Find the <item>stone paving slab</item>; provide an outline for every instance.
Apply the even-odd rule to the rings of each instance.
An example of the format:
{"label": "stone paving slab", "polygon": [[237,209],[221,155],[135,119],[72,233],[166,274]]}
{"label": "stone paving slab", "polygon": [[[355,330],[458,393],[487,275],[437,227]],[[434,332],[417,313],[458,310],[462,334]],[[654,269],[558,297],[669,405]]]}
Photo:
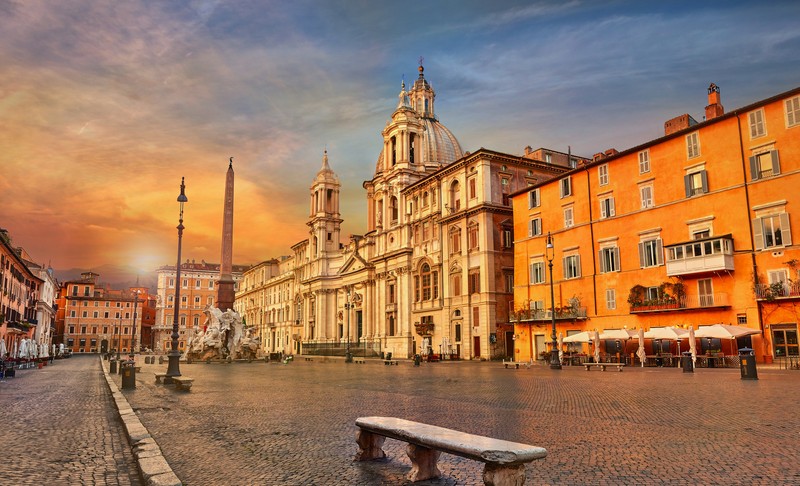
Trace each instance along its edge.
{"label": "stone paving slab", "polygon": [[143,485],[136,463],[96,354],[57,360],[41,369],[17,370],[15,378],[6,378],[0,382],[0,446],[3,452],[0,462],[0,484],[13,485]]}
{"label": "stone paving slab", "polygon": [[[759,381],[740,380],[739,369],[699,369],[691,374],[672,368],[627,368],[624,373],[586,373],[582,367],[567,367],[559,372],[540,365],[511,371],[496,363],[424,364],[417,368],[404,363],[396,367],[349,365],[340,362],[298,361],[282,366],[262,362],[226,364],[181,364],[181,373],[196,380],[190,393],[175,392],[174,387],[155,384],[154,373],[165,371],[166,365],[144,365],[137,375],[137,389],[122,391],[132,408],[160,447],[168,463],[185,485],[246,485],[403,485],[410,466],[404,443],[387,439],[384,449],[389,457],[381,461],[361,463],[351,461],[357,451],[355,419],[360,416],[393,416],[546,448],[548,456],[525,467],[530,484],[800,484],[800,438],[796,431],[800,420],[798,372],[759,369]],[[440,463],[444,478],[414,483],[420,485],[480,485],[481,463],[443,453]]]}

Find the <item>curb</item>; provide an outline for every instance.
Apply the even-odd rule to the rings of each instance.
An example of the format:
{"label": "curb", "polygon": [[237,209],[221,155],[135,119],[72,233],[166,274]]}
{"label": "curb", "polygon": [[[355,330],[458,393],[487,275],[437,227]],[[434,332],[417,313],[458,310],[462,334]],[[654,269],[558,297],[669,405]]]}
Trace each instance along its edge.
{"label": "curb", "polygon": [[103,372],[121,419],[140,472],[145,484],[149,486],[182,486],[181,481],[173,471],[163,456],[160,448],[154,439],[140,421],[127,400],[110,376],[107,368],[101,356],[100,361]]}

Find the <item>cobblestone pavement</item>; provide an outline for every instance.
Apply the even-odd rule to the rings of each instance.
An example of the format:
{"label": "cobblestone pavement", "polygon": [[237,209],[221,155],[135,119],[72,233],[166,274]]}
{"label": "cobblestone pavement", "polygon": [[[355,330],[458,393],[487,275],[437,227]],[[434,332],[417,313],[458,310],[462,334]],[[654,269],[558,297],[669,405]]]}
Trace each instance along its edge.
{"label": "cobblestone pavement", "polygon": [[15,485],[142,485],[137,467],[126,436],[121,428],[120,417],[114,405],[96,355],[59,360],[41,369],[16,370],[16,377],[4,379],[0,385],[0,436],[3,453],[0,462],[0,484]]}
{"label": "cobblestone pavement", "polygon": [[[155,383],[153,373],[166,371],[166,365],[144,365],[137,377],[137,389],[123,392],[177,475],[187,485],[387,485],[410,484],[403,478],[411,467],[402,442],[386,439],[387,460],[355,463],[355,419],[360,416],[394,416],[547,448],[549,457],[526,466],[528,484],[800,484],[800,437],[797,432],[800,421],[800,372],[759,369],[759,381],[740,380],[739,369],[698,369],[693,375],[674,368],[628,368],[623,372],[586,371],[581,367],[567,367],[559,373],[542,366],[506,370],[501,364],[471,362],[386,366],[379,362],[348,364],[322,361],[288,363],[181,364],[181,373],[196,380],[189,393]],[[439,465],[445,477],[416,485],[481,485],[482,464],[443,453]]]}

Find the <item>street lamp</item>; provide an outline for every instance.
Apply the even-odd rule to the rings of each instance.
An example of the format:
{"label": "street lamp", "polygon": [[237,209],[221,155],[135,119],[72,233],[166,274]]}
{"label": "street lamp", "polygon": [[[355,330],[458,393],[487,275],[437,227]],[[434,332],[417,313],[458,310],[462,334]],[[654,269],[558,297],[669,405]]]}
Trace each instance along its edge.
{"label": "street lamp", "polygon": [[122,319],[122,312],[120,312],[118,325],[115,325],[115,329],[117,337],[116,356],[116,361],[119,362],[120,360],[121,337]]}
{"label": "street lamp", "polygon": [[351,363],[353,360],[352,356],[350,352],[350,310],[353,306],[351,302],[351,296],[350,289],[348,286],[347,290],[346,295],[345,309],[347,314],[347,335],[346,348],[345,363]]}
{"label": "street lamp", "polygon": [[133,357],[136,350],[136,326],[137,312],[138,298],[139,290],[137,289],[134,294],[134,307],[133,314],[132,337],[130,353],[130,356]]}
{"label": "street lamp", "polygon": [[179,367],[180,353],[178,349],[178,342],[179,334],[178,327],[180,299],[181,277],[181,252],[182,236],[184,228],[183,221],[184,204],[188,199],[185,194],[185,189],[184,178],[182,177],[180,189],[180,194],[177,199],[179,203],[179,225],[177,226],[178,234],[178,244],[176,273],[175,292],[173,322],[172,334],[171,335],[172,340],[171,349],[168,355],[168,367],[166,373],[166,381],[171,382],[171,378],[177,376],[181,376]]}
{"label": "street lamp", "polygon": [[557,347],[558,347],[556,331],[555,304],[554,293],[553,270],[554,249],[553,240],[550,232],[548,232],[546,243],[546,257],[548,261],[550,280],[551,306],[551,314],[552,332],[551,337],[552,343],[550,359],[550,368],[560,370],[562,368]]}

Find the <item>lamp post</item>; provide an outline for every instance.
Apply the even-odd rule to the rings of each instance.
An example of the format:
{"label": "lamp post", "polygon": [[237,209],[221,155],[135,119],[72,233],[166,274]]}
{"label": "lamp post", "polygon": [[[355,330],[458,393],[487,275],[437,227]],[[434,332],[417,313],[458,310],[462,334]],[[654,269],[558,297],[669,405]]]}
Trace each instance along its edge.
{"label": "lamp post", "polygon": [[558,347],[556,330],[555,307],[554,293],[553,270],[554,249],[553,240],[550,232],[548,232],[546,243],[546,256],[548,261],[550,281],[551,307],[551,314],[552,332],[551,336],[552,342],[552,346],[550,360],[550,368],[560,370],[562,368],[557,347]]}
{"label": "lamp post", "polygon": [[120,360],[121,337],[122,317],[122,312],[120,312],[120,315],[118,325],[115,325],[115,329],[117,337],[116,356],[116,361],[119,362]]}
{"label": "lamp post", "polygon": [[345,308],[347,315],[346,323],[347,329],[347,334],[346,349],[345,362],[350,364],[353,360],[352,356],[350,352],[350,309],[352,308],[350,287],[347,288],[346,297]]}
{"label": "lamp post", "polygon": [[179,203],[179,225],[177,226],[178,234],[178,246],[177,257],[175,291],[173,322],[172,332],[171,336],[172,340],[171,347],[168,357],[168,367],[166,373],[166,381],[172,382],[171,378],[177,376],[181,376],[179,367],[180,353],[178,349],[179,327],[179,316],[181,277],[181,252],[182,236],[184,228],[183,223],[183,219],[184,205],[188,200],[185,194],[185,189],[184,178],[182,177],[180,189],[180,194],[177,199]]}
{"label": "lamp post", "polygon": [[134,293],[134,307],[133,314],[132,335],[131,340],[132,338],[130,353],[132,359],[136,350],[136,341],[137,343],[136,329],[137,311],[139,290],[137,289]]}

